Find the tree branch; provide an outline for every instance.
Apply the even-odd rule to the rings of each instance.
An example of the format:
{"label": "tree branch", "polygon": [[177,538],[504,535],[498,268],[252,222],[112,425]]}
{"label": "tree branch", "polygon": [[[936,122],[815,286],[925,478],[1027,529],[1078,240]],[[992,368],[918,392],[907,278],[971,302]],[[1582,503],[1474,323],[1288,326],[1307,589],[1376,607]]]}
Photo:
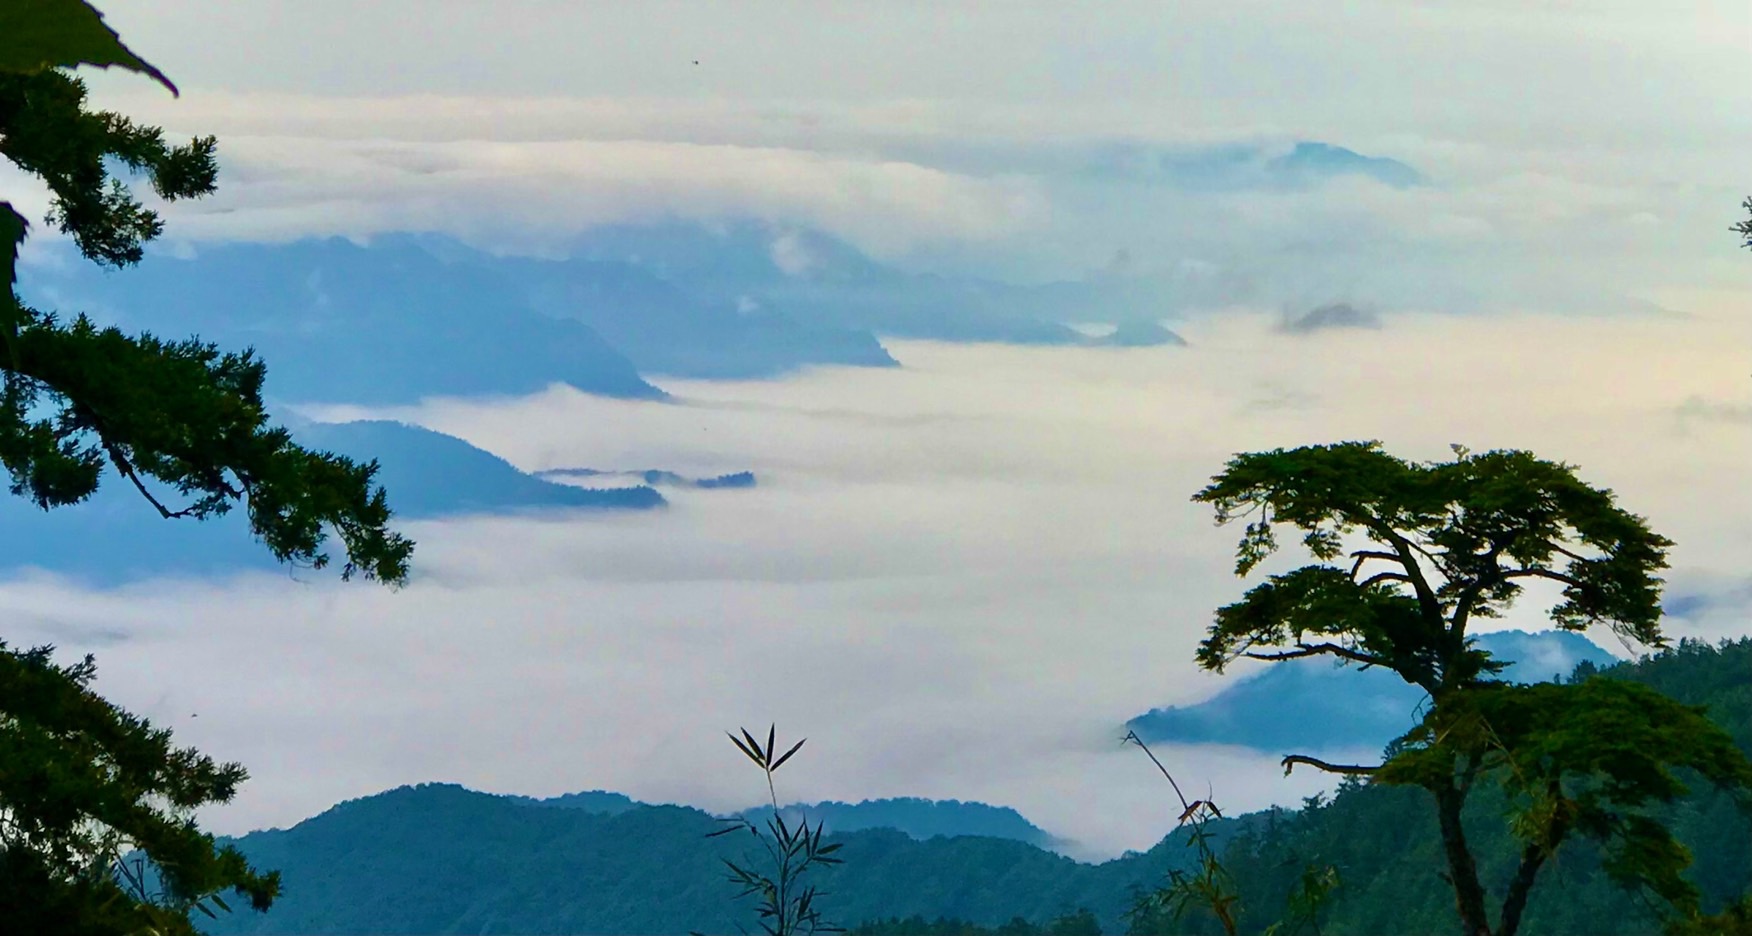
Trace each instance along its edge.
{"label": "tree branch", "polygon": [[1587,584],[1571,576],[1548,569],[1526,568],[1508,570],[1502,573],[1501,577],[1505,579],[1533,577],[1543,578],[1563,583],[1576,588],[1588,588]]}
{"label": "tree branch", "polygon": [[1383,581],[1398,581],[1412,584],[1412,579],[1404,573],[1392,572],[1381,572],[1373,575],[1357,584],[1359,588],[1365,588]]}
{"label": "tree branch", "polygon": [[1352,775],[1368,775],[1377,772],[1380,766],[1367,766],[1332,764],[1319,759],[1303,755],[1286,755],[1281,762],[1287,775],[1291,772],[1294,766],[1300,764],[1314,767],[1325,772]]}
{"label": "tree branch", "polygon": [[176,519],[189,516],[194,512],[192,507],[172,512],[150,492],[129,462],[116,446],[106,443],[105,447],[117,471],[131,482],[145,499],[158,510],[164,519]]}
{"label": "tree branch", "polygon": [[1429,622],[1441,622],[1443,618],[1440,602],[1424,575],[1413,554],[1414,550],[1428,556],[1428,552],[1395,530],[1384,521],[1372,517],[1363,525],[1393,546],[1399,562],[1405,570],[1419,602],[1420,610]]}
{"label": "tree branch", "polygon": [[1485,588],[1502,580],[1500,566],[1497,565],[1497,558],[1505,547],[1501,544],[1493,542],[1492,547],[1482,558],[1489,566],[1489,570],[1481,574],[1470,584],[1463,589],[1457,602],[1453,618],[1453,628],[1456,633],[1463,634],[1479,596]]}
{"label": "tree branch", "polygon": [[1387,666],[1390,661],[1385,658],[1365,653],[1331,643],[1320,644],[1298,644],[1297,650],[1272,653],[1243,652],[1241,655],[1248,658],[1269,661],[1278,661],[1303,658],[1319,655],[1333,655],[1368,665]]}
{"label": "tree branch", "polygon": [[1350,554],[1355,561],[1350,572],[1352,579],[1356,577],[1365,561],[1369,559],[1379,559],[1394,562],[1401,562],[1401,557],[1395,554],[1377,550],[1357,550]]}
{"label": "tree branch", "polygon": [[1571,551],[1556,543],[1548,543],[1549,546],[1556,552],[1578,562],[1588,562],[1590,560],[1583,556]]}

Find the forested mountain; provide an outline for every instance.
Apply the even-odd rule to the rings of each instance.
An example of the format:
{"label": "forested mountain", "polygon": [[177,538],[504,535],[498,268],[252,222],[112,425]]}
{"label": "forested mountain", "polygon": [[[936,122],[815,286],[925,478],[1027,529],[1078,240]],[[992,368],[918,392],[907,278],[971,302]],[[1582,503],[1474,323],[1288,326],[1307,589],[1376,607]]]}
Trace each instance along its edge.
{"label": "forested mountain", "polygon": [[[1275,754],[1296,751],[1376,750],[1417,724],[1425,694],[1386,669],[1363,669],[1322,657],[1278,663],[1240,678],[1213,697],[1195,705],[1155,709],[1126,723],[1147,742],[1215,743],[1237,745]],[[1560,631],[1502,631],[1479,634],[1477,645],[1510,664],[1501,677],[1522,683],[1559,679],[1583,662],[1601,665],[1613,662],[1611,655],[1579,634]]]}
{"label": "forested mountain", "polygon": [[[237,842],[259,866],[283,870],[286,894],[267,915],[236,912],[209,926],[214,933],[536,933],[620,934],[729,933],[751,917],[724,878],[720,857],[753,858],[755,845],[745,834],[705,838],[722,824],[699,809],[638,805],[598,790],[575,805],[487,795],[445,785],[426,785],[344,803],[291,829],[252,833]],[[1216,822],[1217,846],[1241,887],[1244,930],[1255,934],[1277,918],[1293,880],[1308,864],[1332,864],[1342,880],[1322,924],[1323,933],[1442,932],[1454,928],[1451,890],[1441,879],[1435,819],[1422,791],[1349,785],[1298,810],[1271,810]],[[992,928],[1018,917],[1040,925],[1087,907],[1106,932],[1120,932],[1136,890],[1156,884],[1172,864],[1189,860],[1181,832],[1148,851],[1096,865],[1079,863],[1020,841],[982,837],[915,839],[890,829],[837,833],[846,863],[821,876],[831,919],[848,924],[893,917],[958,918]],[[1584,662],[1574,675],[1639,680],[1708,711],[1742,746],[1752,751],[1752,638],[1713,647],[1687,642],[1657,657],[1603,669]],[[1553,933],[1646,933],[1657,926],[1646,903],[1607,882],[1591,845],[1566,843],[1528,908],[1527,931]],[[1752,818],[1726,798],[1700,790],[1671,811],[1672,828],[1699,856],[1693,874],[1710,909],[1752,882]],[[1500,888],[1515,850],[1501,828],[1501,799],[1475,795],[1472,833],[1489,882]],[[1215,933],[1214,922],[1194,916],[1182,931]]]}

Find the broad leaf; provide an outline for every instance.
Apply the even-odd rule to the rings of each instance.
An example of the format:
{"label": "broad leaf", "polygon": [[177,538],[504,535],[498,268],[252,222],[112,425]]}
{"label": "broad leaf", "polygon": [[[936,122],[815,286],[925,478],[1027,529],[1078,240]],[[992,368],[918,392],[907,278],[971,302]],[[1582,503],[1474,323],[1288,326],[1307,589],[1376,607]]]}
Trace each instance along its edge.
{"label": "broad leaf", "polygon": [[177,95],[177,88],[162,72],[136,55],[121,42],[116,32],[104,24],[102,14],[83,0],[5,0],[0,6],[0,71],[31,74],[53,67],[70,67],[85,64],[101,67],[119,67],[148,75]]}

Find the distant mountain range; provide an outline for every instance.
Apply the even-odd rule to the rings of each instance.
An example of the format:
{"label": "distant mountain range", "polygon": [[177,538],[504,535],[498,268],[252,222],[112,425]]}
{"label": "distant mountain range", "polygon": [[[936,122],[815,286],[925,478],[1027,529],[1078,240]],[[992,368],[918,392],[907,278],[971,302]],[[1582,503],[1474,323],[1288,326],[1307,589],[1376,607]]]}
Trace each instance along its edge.
{"label": "distant mountain range", "polygon": [[[112,585],[149,577],[219,575],[247,569],[271,570],[278,567],[266,551],[251,543],[242,510],[206,521],[164,520],[128,486],[109,482],[88,502],[45,512],[19,497],[0,498],[0,519],[9,533],[0,543],[0,569],[38,568],[98,585]],[[411,519],[538,510],[646,510],[664,506],[665,498],[642,476],[604,478],[591,487],[556,482],[522,472],[504,460],[455,437],[419,427],[388,421],[292,424],[295,439],[308,447],[380,463],[379,481],[387,488],[395,515]],[[744,472],[694,485],[706,488],[754,485],[754,475]]]}
{"label": "distant mountain range", "polygon": [[[876,335],[960,341],[1141,346],[1184,343],[1158,323],[1160,297],[1107,282],[1072,282],[1025,286],[906,273],[883,265],[826,234],[747,221],[710,228],[679,223],[603,227],[580,237],[569,260],[493,256],[437,235],[388,234],[361,245],[342,239],[201,245],[190,257],[154,252],[138,267],[108,272],[65,253],[21,268],[19,292],[30,303],[68,315],[84,312],[100,323],[176,337],[194,334],[227,348],[254,347],[268,364],[267,394],[293,402],[405,404],[431,396],[523,395],[560,382],[600,396],[660,400],[666,395],[641,375],[710,379],[769,377],[813,365],[896,366]],[[1064,322],[1115,319],[1122,328],[1112,338],[1088,339]]]}
{"label": "distant mountain range", "polygon": [[[753,922],[752,908],[725,879],[723,859],[758,862],[763,854],[747,834],[706,837],[724,824],[705,811],[679,806],[641,804],[619,793],[592,791],[545,799],[484,794],[449,784],[425,784],[345,802],[288,829],[253,832],[232,840],[259,867],[282,871],[285,893],[266,915],[241,910],[199,924],[213,934],[613,934],[731,933]],[[1163,839],[1147,851],[1096,864],[1079,863],[1021,839],[1040,832],[1013,811],[983,804],[905,799],[801,807],[827,820],[845,863],[816,877],[828,919],[847,925],[896,916],[950,917],[994,927],[1018,916],[1038,924],[1086,907],[1108,932],[1120,932],[1136,893],[1160,885],[1170,869],[1185,869],[1193,856],[1184,831],[1162,826]],[[1208,827],[1236,880],[1250,933],[1277,916],[1296,877],[1312,862],[1331,862],[1341,875],[1324,929],[1336,933],[1433,932],[1453,925],[1452,895],[1436,879],[1441,853],[1435,818],[1420,790],[1359,784],[1297,810],[1273,809],[1220,820]],[[1752,638],[1715,647],[1690,642],[1658,657],[1607,667],[1604,676],[1642,682],[1687,704],[1703,706],[1745,750],[1752,751]],[[1562,847],[1557,871],[1543,877],[1527,909],[1528,931],[1627,934],[1658,930],[1649,902],[1609,883],[1595,846],[1579,841]],[[1662,814],[1698,857],[1694,878],[1709,909],[1742,890],[1752,867],[1752,818],[1727,794],[1697,790]],[[1520,849],[1500,819],[1508,807],[1495,784],[1483,784],[1468,809],[1469,838],[1493,881],[1507,876]],[[1549,653],[1523,662],[1532,676],[1557,659]],[[1299,718],[1302,730],[1317,729],[1322,710]],[[865,822],[906,825],[910,832],[856,826]],[[1519,641],[1520,646],[1564,649],[1561,643]],[[1253,715],[1260,723],[1282,717],[1269,709]],[[1188,931],[1211,932],[1190,919]]]}
{"label": "distant mountain range", "polygon": [[[1237,745],[1275,754],[1298,752],[1380,748],[1418,723],[1424,693],[1388,670],[1339,665],[1323,657],[1272,663],[1235,681],[1212,698],[1196,705],[1156,709],[1130,720],[1126,726],[1148,742],[1208,743]],[[1526,682],[1545,681],[1567,674],[1584,661],[1606,666],[1616,658],[1577,633],[1552,630],[1539,632],[1503,631],[1478,634],[1478,645],[1500,660],[1512,661],[1501,678]]]}
{"label": "distant mountain range", "polygon": [[[917,798],[890,798],[849,803],[836,801],[791,804],[782,807],[780,813],[787,821],[807,817],[810,821],[824,824],[829,833],[851,832],[869,829],[893,829],[921,841],[939,837],[975,836],[1011,840],[1051,850],[1059,843],[1055,838],[1030,822],[1013,808],[955,800],[932,800]],[[770,805],[746,810],[741,815],[763,823],[772,813]]]}
{"label": "distant mountain range", "polygon": [[[1185,298],[1116,268],[1077,280],[1030,284],[905,272],[821,231],[744,218],[706,224],[671,221],[591,227],[567,245],[564,260],[497,256],[436,234],[385,234],[360,245],[340,238],[279,243],[218,243],[156,251],[135,268],[108,272],[80,259],[65,245],[29,259],[20,270],[19,295],[45,309],[173,338],[194,334],[229,348],[254,346],[269,364],[268,394],[294,402],[406,403],[430,396],[528,393],[558,381],[597,395],[642,399],[665,397],[643,374],[709,379],[768,377],[812,365],[895,366],[878,336],[1036,344],[1143,346],[1184,343],[1162,324]],[[1321,142],[1302,141],[1286,151],[1250,144],[1184,150],[1127,144],[1093,155],[1080,172],[1090,177],[1208,188],[1296,188],[1352,176],[1399,188],[1421,185],[1424,177],[1404,163]],[[1111,336],[1091,340],[1068,323],[1117,325]]]}
{"label": "distant mountain range", "polygon": [[[824,824],[829,833],[849,832],[875,828],[892,829],[920,841],[941,837],[976,836],[1007,839],[1051,849],[1056,840],[1012,808],[971,802],[903,797],[860,801],[856,803],[833,801],[782,805],[780,812],[788,822],[801,818]],[[550,808],[567,808],[611,815],[653,805],[636,801],[620,793],[596,790],[539,799],[521,796],[509,797],[517,802]],[[773,813],[771,806],[756,806],[738,814],[762,823]]]}

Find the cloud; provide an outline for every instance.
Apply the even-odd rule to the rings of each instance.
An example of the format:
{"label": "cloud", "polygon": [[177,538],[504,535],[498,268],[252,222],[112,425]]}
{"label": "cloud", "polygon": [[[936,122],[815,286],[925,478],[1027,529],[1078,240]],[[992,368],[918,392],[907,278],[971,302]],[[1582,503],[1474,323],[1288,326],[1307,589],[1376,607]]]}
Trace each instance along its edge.
{"label": "cloud", "polygon": [[1687,399],[1675,409],[1682,421],[1696,420],[1731,424],[1752,425],[1752,403],[1746,403],[1717,400],[1709,400],[1695,396]]}
{"label": "cloud", "polygon": [[438,231],[499,252],[548,253],[583,229],[617,222],[680,219],[709,223],[750,217],[812,226],[838,235],[880,256],[945,240],[980,241],[1007,233],[1038,209],[1036,196],[1025,183],[971,178],[907,162],[836,157],[802,150],[641,140],[575,140],[538,142],[337,140],[309,137],[232,136],[225,138],[219,193],[208,200],[165,206],[175,240],[277,240],[336,235],[358,238],[395,231]]}
{"label": "cloud", "polygon": [[[401,593],[290,574],[83,591],[49,579],[22,579],[0,588],[12,644],[54,639],[65,654],[98,653],[100,692],[177,730],[178,738],[252,770],[237,801],[206,816],[222,832],[294,822],[338,800],[409,782],[439,780],[537,796],[597,787],[722,810],[759,800],[720,731],[770,722],[811,742],[782,778],[787,800],[912,796],[971,798],[1012,806],[1087,857],[1146,847],[1172,827],[1171,795],[1142,755],[1117,744],[1121,723],[1141,711],[1207,699],[1226,681],[1195,670],[1191,653],[1213,610],[1246,587],[1231,574],[1235,535],[1186,499],[1237,450],[1373,437],[1406,457],[1447,458],[1449,443],[1523,448],[1571,462],[1674,540],[1675,594],[1729,589],[1752,561],[1742,477],[1752,439],[1736,425],[1679,423],[1674,408],[1690,397],[1725,398],[1744,377],[1736,319],[1480,319],[1411,315],[1311,355],[1265,311],[1238,311],[1186,323],[1191,349],[1078,349],[896,343],[902,370],[819,369],[784,381],[671,384],[679,405],[615,402],[560,389],[513,401],[437,400],[384,413],[465,437],[528,470],[573,466],[670,468],[694,476],[751,468],[762,483],[750,491],[677,492],[662,514],[575,519],[498,518],[410,524],[421,545],[415,582]],[[1286,780],[1269,754],[1189,745],[1158,750],[1184,787],[1211,792],[1228,811],[1298,801],[1326,781],[1301,771]],[[1746,618],[1725,613],[1669,621],[1673,637],[1747,633]],[[1544,620],[1532,601],[1495,625],[1538,629]],[[1261,394],[1296,395],[1295,409],[1257,408]],[[313,416],[365,415],[327,406]]]}

